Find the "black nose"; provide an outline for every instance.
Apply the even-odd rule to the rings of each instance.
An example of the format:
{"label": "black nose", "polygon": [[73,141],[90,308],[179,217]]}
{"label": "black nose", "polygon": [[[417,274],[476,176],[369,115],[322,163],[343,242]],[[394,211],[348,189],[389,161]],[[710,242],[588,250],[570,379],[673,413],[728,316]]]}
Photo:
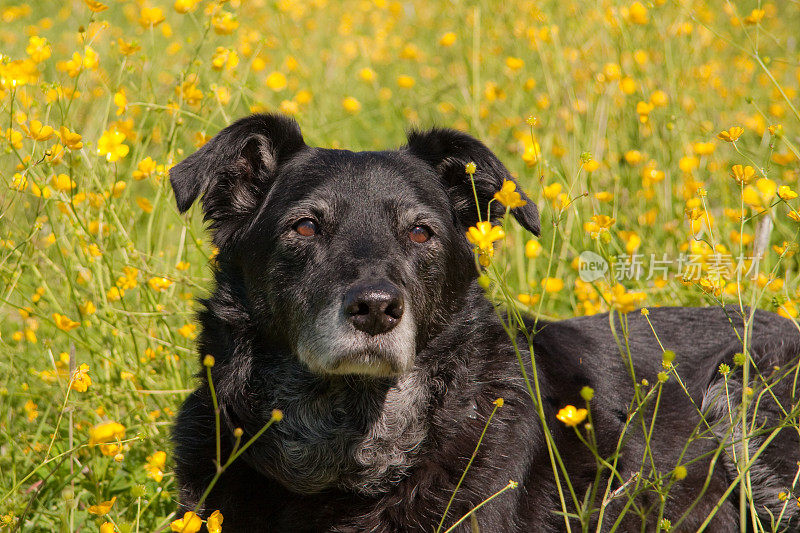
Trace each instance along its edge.
{"label": "black nose", "polygon": [[404,308],[404,303],[402,295],[395,285],[388,283],[368,284],[358,285],[352,288],[345,294],[343,304],[345,313],[349,320],[356,328],[373,336],[390,331],[400,322]]}

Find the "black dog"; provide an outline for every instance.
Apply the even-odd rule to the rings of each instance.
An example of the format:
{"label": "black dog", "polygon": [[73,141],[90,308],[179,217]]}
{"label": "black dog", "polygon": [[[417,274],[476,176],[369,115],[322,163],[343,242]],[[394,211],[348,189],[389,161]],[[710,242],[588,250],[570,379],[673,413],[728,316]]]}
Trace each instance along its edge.
{"label": "black dog", "polygon": [[[434,531],[478,441],[496,399],[504,398],[444,521],[446,528],[514,479],[520,486],[499,495],[458,527],[462,532],[477,524],[484,533],[566,530],[564,512],[577,513],[575,502],[595,511],[584,521],[596,525],[602,508],[602,528],[627,531],[654,530],[659,522],[660,490],[671,484],[662,513],[683,531],[694,531],[718,505],[708,531],[739,531],[739,500],[736,464],[732,454],[745,452],[734,427],[743,380],[732,360],[742,350],[743,318],[736,309],[653,308],[649,317],[665,348],[673,350],[686,393],[674,376],[664,384],[656,416],[653,397],[637,411],[631,373],[605,315],[538,324],[535,332],[521,330],[516,343],[530,379],[529,335],[534,353],[544,416],[575,494],[571,497],[564,476],[559,477],[566,502],[561,506],[545,435],[511,339],[480,288],[466,229],[477,222],[476,196],[482,212],[510,174],[487,146],[464,133],[443,129],[409,133],[407,146],[391,151],[359,152],[307,147],[294,120],[274,115],[254,115],[231,125],[169,172],[179,210],[184,213],[200,195],[218,250],[215,290],[201,313],[200,355],[214,355],[213,380],[222,418],[222,461],[231,453],[234,429],[243,429],[242,443],[258,431],[278,407],[285,419],[271,427],[224,473],[201,507],[201,514],[222,510],[225,531]],[[751,334],[753,398],[760,398],[749,449],[753,507],[765,524],[784,507],[778,492],[791,490],[799,457],[795,379],[778,379],[800,354],[800,335],[792,322],[759,310]],[[215,413],[204,372],[201,385],[184,403],[174,431],[176,467],[182,509],[193,510],[216,471]],[[651,385],[639,387],[641,398],[655,385],[663,354],[643,316],[629,314],[627,336],[636,380],[648,379]],[[597,479],[598,463],[573,430],[554,418],[564,405],[585,406],[578,392],[586,385],[595,390],[590,409],[600,457],[609,459],[622,441],[612,482],[605,467]],[[510,212],[528,231],[539,234],[538,210],[531,200]],[[778,529],[798,528],[798,506],[789,501]],[[645,451],[645,432],[655,415],[650,452]],[[492,221],[502,217],[504,206],[492,201]],[[475,162],[474,189],[464,166]],[[722,362],[732,367],[726,381],[717,369]],[[672,475],[679,465],[686,467],[686,477]],[[771,428],[792,424],[771,436]]]}

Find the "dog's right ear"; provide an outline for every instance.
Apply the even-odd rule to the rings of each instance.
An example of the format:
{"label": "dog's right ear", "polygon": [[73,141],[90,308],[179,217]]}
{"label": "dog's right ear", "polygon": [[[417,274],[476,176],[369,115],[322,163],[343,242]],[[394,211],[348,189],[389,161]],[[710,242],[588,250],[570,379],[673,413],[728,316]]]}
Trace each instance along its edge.
{"label": "dog's right ear", "polygon": [[[493,152],[479,140],[465,133],[451,129],[433,128],[427,131],[412,130],[408,132],[407,150],[430,165],[436,172],[447,189],[458,218],[465,229],[478,221],[477,212],[487,213],[487,205],[492,207],[488,218],[494,223],[506,212],[500,202],[491,202],[495,193],[499,192],[506,181],[516,182],[507,169]],[[520,225],[538,237],[540,231],[540,224],[537,206],[527,197],[523,191],[517,188],[524,205],[511,209],[511,213]],[[470,162],[474,163],[476,168],[472,179],[467,175],[465,165]]]}
{"label": "dog's right ear", "polygon": [[214,244],[220,246],[229,241],[253,214],[267,193],[280,164],[306,147],[298,124],[291,118],[276,114],[257,114],[239,120],[224,129],[193,154],[170,169],[169,175],[179,211],[184,214],[201,195],[205,221],[210,219],[214,237]]}

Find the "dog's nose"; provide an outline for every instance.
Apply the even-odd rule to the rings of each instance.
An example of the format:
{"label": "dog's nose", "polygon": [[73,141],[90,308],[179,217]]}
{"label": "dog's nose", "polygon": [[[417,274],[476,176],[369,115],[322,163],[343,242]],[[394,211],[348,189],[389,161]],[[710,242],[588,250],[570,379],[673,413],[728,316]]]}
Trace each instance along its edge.
{"label": "dog's nose", "polygon": [[352,288],[345,294],[343,306],[349,320],[356,328],[373,336],[390,331],[400,322],[404,308],[404,300],[398,288],[388,283],[359,285]]}

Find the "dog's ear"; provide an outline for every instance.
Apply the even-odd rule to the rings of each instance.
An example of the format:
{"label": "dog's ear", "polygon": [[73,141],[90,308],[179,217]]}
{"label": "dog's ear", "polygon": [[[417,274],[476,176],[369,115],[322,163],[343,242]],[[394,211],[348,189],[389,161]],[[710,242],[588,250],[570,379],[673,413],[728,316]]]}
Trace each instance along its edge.
{"label": "dog's ear", "polygon": [[[465,133],[449,129],[434,128],[427,131],[411,131],[407,133],[408,143],[406,149],[435,169],[447,188],[458,217],[465,228],[474,225],[478,220],[478,207],[485,218],[488,204],[496,192],[500,191],[504,181],[515,181],[494,153],[481,142]],[[537,206],[529,199],[517,185],[517,189],[526,205],[511,209],[511,213],[524,228],[538,236],[540,232],[540,224]],[[495,221],[506,211],[500,202],[494,201],[491,205],[491,220]],[[474,174],[475,192],[464,166],[471,162],[475,163],[476,169]],[[479,207],[475,206],[475,193],[477,193]]]}
{"label": "dog's ear", "polygon": [[257,114],[239,120],[224,129],[194,153],[170,169],[169,174],[178,209],[182,213],[188,210],[197,198],[201,196],[205,220],[210,220],[216,246],[220,246],[230,240],[243,225],[249,220],[268,191],[279,165],[306,146],[298,125],[293,119],[278,114]]}

